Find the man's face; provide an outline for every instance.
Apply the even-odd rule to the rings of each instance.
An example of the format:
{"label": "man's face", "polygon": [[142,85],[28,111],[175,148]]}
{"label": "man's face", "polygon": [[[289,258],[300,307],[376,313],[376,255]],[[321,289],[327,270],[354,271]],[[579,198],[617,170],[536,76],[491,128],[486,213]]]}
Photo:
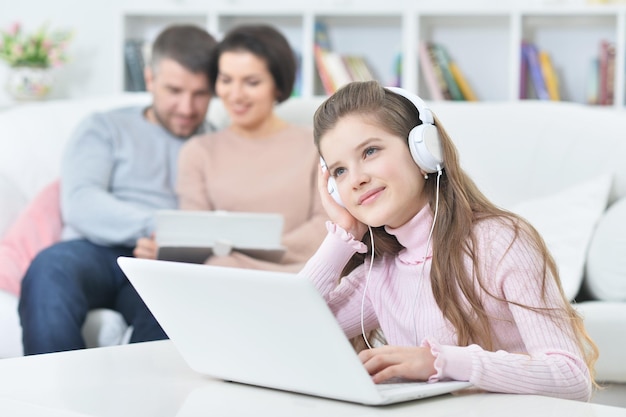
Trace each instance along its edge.
{"label": "man's face", "polygon": [[165,58],[160,61],[155,71],[148,67],[145,74],[147,88],[153,95],[152,114],[148,115],[151,120],[155,121],[176,136],[185,138],[191,136],[203,122],[206,116],[211,97],[208,79],[206,73],[195,73],[191,72],[172,59]]}

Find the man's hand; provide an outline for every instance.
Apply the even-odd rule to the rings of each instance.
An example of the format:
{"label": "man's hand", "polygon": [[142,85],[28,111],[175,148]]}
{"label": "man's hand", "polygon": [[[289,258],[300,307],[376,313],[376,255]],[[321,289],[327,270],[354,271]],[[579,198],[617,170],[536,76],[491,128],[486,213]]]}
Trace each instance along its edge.
{"label": "man's hand", "polygon": [[392,378],[399,378],[411,380],[425,381],[431,376],[435,374],[436,370],[434,366],[435,358],[432,354],[430,349],[425,347],[414,347],[384,346],[381,347],[363,350],[359,353],[359,357],[375,383],[380,383]]}
{"label": "man's hand", "polygon": [[157,259],[158,250],[158,246],[154,238],[153,234],[150,238],[139,238],[136,243],[136,246],[133,251],[133,255],[137,258],[152,259]]}

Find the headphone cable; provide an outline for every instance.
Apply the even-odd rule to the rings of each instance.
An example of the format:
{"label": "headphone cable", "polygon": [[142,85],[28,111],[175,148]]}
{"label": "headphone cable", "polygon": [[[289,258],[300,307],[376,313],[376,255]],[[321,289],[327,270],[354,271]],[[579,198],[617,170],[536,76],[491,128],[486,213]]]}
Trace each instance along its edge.
{"label": "headphone cable", "polygon": [[360,317],[362,336],[368,348],[370,349],[372,348],[367,337],[364,326],[364,304],[370,278],[373,265],[374,255],[374,240],[372,230],[368,224],[368,229],[370,234],[370,238],[372,251],[365,285],[362,296],[360,313]]}
{"label": "headphone cable", "polygon": [[427,241],[426,248],[422,264],[419,278],[416,284],[416,288],[413,306],[412,307],[413,329],[414,332],[415,346],[419,346],[419,343],[417,339],[417,328],[416,319],[415,308],[417,301],[420,287],[423,279],[425,266],[431,241],[434,228],[438,213],[439,203],[439,198],[440,178],[442,174],[442,168],[438,165],[438,170],[436,191],[435,208],[433,217],[433,221],[430,229]]}

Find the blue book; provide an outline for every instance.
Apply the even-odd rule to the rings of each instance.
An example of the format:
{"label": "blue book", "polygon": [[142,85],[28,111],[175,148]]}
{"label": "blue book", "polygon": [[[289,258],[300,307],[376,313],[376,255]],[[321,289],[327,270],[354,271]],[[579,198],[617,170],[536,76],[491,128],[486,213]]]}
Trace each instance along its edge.
{"label": "blue book", "polygon": [[524,40],[522,43],[522,52],[528,64],[528,69],[530,76],[537,98],[541,100],[551,100],[544,80],[540,62],[539,63],[538,51],[535,45]]}
{"label": "blue book", "polygon": [[329,36],[327,27],[325,22],[318,20],[315,22],[314,43],[322,49],[326,51],[330,51],[332,50]]}

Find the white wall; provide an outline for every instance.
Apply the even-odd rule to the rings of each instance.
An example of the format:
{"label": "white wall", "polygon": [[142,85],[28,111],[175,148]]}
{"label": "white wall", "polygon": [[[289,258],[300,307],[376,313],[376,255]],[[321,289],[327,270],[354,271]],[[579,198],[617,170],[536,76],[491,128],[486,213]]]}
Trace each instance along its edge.
{"label": "white wall", "polygon": [[[258,0],[0,0],[0,27],[6,28],[14,21],[20,21],[27,31],[33,31],[47,21],[54,28],[72,28],[75,34],[70,47],[71,62],[56,71],[57,83],[50,98],[65,98],[111,94],[121,91],[120,79],[115,76],[123,65],[121,54],[122,10],[196,9],[205,9],[210,12],[215,7],[238,8],[245,10],[247,6],[254,5],[258,7]],[[361,10],[365,7],[381,9],[381,2],[377,0],[300,0],[295,7],[292,0],[265,0],[275,6],[284,5],[289,8],[306,9],[312,7],[340,7]],[[397,7],[406,4],[443,4],[452,6],[460,4],[467,5],[470,0],[387,0],[384,4],[388,7]],[[4,62],[0,62],[0,106],[12,102],[4,88],[4,82],[8,69]],[[482,6],[489,3],[498,4],[501,8],[504,3],[515,4],[521,0],[471,0],[474,4]],[[564,0],[526,0],[530,2],[566,1]]]}

